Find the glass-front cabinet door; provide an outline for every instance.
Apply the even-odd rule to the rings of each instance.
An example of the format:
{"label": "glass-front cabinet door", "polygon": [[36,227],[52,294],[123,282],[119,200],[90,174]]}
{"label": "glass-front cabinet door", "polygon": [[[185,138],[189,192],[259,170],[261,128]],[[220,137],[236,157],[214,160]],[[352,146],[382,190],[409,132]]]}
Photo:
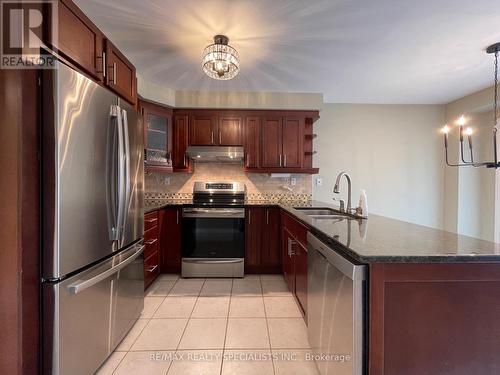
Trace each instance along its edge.
{"label": "glass-front cabinet door", "polygon": [[146,171],[163,171],[168,172],[172,171],[172,109],[148,102],[141,101],[141,111],[143,115],[145,136],[145,163]]}

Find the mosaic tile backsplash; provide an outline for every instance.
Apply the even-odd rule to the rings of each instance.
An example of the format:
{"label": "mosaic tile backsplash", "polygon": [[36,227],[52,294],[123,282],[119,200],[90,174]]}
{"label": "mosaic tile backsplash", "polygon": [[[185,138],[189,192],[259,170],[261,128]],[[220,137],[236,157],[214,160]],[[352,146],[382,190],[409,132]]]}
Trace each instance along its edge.
{"label": "mosaic tile backsplash", "polygon": [[[266,200],[277,201],[285,199],[288,200],[306,200],[311,199],[312,193],[312,175],[292,174],[291,177],[272,177],[268,174],[245,173],[241,164],[195,163],[194,169],[194,173],[172,173],[168,174],[154,173],[145,174],[145,190],[147,199],[188,199],[192,198],[193,185],[195,181],[237,181],[245,183],[247,188],[247,198],[250,200]],[[291,178],[295,178],[295,185],[292,186]]]}

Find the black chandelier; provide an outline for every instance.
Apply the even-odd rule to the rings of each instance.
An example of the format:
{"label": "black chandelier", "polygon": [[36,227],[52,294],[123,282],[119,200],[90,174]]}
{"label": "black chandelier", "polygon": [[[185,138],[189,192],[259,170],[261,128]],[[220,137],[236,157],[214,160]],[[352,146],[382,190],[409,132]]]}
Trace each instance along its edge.
{"label": "black chandelier", "polygon": [[[490,46],[485,50],[489,54],[494,54],[494,108],[493,113],[494,117],[493,128],[493,161],[479,162],[475,162],[474,158],[472,138],[473,131],[471,127],[464,128],[466,121],[463,115],[458,120],[459,129],[460,159],[457,163],[450,163],[448,157],[448,135],[450,128],[446,124],[442,130],[444,134],[445,153],[446,165],[454,167],[470,166],[475,167],[500,168],[500,163],[498,159],[497,143],[498,121],[499,116],[498,109],[498,57],[500,50],[500,42]],[[469,151],[469,157],[467,158],[464,154],[464,136],[466,134]]]}

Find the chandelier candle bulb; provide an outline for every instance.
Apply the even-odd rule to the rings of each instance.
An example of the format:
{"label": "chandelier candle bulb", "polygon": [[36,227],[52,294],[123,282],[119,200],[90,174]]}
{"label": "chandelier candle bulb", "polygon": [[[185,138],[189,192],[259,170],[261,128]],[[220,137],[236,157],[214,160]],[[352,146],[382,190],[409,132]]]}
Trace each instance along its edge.
{"label": "chandelier candle bulb", "polygon": [[445,148],[448,148],[448,137],[449,129],[448,125],[445,125],[442,130],[442,131],[444,135],[444,140]]}

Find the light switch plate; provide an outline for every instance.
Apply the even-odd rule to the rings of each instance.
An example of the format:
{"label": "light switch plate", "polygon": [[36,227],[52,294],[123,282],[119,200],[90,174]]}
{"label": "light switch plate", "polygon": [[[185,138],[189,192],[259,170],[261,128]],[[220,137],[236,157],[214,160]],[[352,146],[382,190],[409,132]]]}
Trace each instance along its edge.
{"label": "light switch plate", "polygon": [[297,178],[292,177],[290,180],[290,185],[292,186],[296,186],[297,182]]}

